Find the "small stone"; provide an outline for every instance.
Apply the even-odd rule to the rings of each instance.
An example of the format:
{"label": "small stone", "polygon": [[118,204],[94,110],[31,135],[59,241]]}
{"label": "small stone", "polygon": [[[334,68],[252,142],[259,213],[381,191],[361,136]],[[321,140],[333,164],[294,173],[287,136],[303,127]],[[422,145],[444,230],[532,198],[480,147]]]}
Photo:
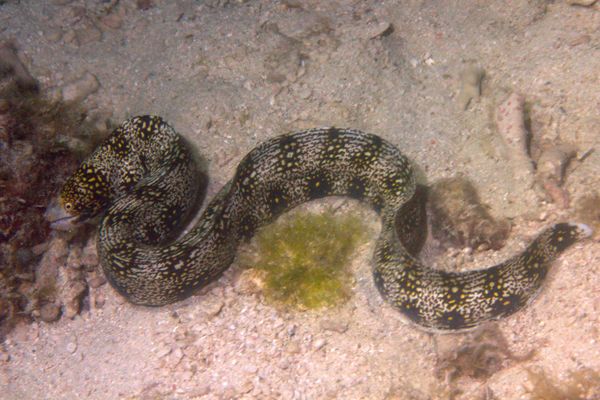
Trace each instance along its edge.
{"label": "small stone", "polygon": [[181,361],[183,357],[183,353],[181,349],[180,348],[176,348],[166,357],[167,363],[167,365],[171,368],[175,368]]}
{"label": "small stone", "polygon": [[44,242],[37,245],[34,245],[31,249],[32,253],[36,256],[40,256],[41,255],[48,250],[50,242]]}
{"label": "small stone", "polygon": [[248,393],[252,391],[254,389],[254,385],[251,381],[247,380],[239,387],[239,392],[242,393]]}
{"label": "small stone", "polygon": [[85,45],[94,42],[96,42],[102,39],[102,33],[97,27],[92,24],[89,24],[82,28],[75,31],[77,40],[80,45]]}
{"label": "small stone", "polygon": [[172,349],[170,347],[164,346],[162,347],[161,347],[156,351],[156,355],[158,358],[162,358],[168,355],[172,352]]}
{"label": "small stone", "polygon": [[64,33],[62,38],[64,42],[73,46],[77,46],[79,45],[75,31],[71,29],[69,29]]}
{"label": "small stone", "polygon": [[246,372],[250,374],[254,375],[257,373],[258,369],[259,368],[255,366],[257,365],[250,364],[243,367],[244,372]]}
{"label": "small stone", "polygon": [[293,324],[291,324],[287,329],[287,333],[289,337],[293,337],[296,333],[297,329],[297,325]]}
{"label": "small stone", "polygon": [[62,37],[63,35],[62,31],[59,29],[50,29],[46,32],[45,37],[50,42],[54,43],[58,42]]}
{"label": "small stone", "polygon": [[149,9],[153,7],[154,6],[152,1],[150,0],[136,0],[136,5],[138,9],[144,11]]}
{"label": "small stone", "polygon": [[92,288],[97,288],[103,285],[107,282],[106,278],[100,273],[95,273],[91,274],[93,275],[88,279],[88,285]]}
{"label": "small stone", "polygon": [[224,307],[224,303],[222,299],[214,296],[207,296],[207,298],[203,299],[202,306],[202,311],[208,318],[212,318],[218,315]]}
{"label": "small stone", "polygon": [[202,385],[202,384],[198,387],[188,391],[187,394],[189,398],[193,398],[202,397],[207,395],[211,392],[211,388],[210,385],[206,384]]}
{"label": "small stone", "polygon": [[585,34],[578,36],[573,39],[569,42],[569,46],[572,47],[574,47],[580,45],[589,43],[591,40],[591,36],[586,34]]}
{"label": "small stone", "polygon": [[189,358],[192,359],[196,358],[196,357],[199,352],[199,348],[193,345],[190,345],[185,347],[184,346],[183,351],[184,355]]}
{"label": "small stone", "polygon": [[294,342],[290,342],[287,346],[287,352],[291,354],[298,354],[301,352],[301,348],[299,344],[297,342],[293,341]]}
{"label": "small stone", "polygon": [[10,357],[9,353],[8,353],[4,351],[0,351],[0,362],[6,362],[10,361]]}
{"label": "small stone", "polygon": [[219,398],[223,400],[227,400],[234,399],[238,397],[238,394],[236,390],[232,387],[229,387],[225,389],[224,390],[219,397]]}
{"label": "small stone", "polygon": [[298,92],[298,96],[302,99],[306,100],[311,97],[312,93],[312,90],[307,86],[302,86]]}
{"label": "small stone", "polygon": [[119,29],[122,25],[123,20],[121,15],[120,15],[116,13],[112,13],[108,15],[103,17],[100,21],[102,24],[110,29]]}
{"label": "small stone", "polygon": [[318,338],[313,344],[313,348],[316,350],[319,350],[325,346],[326,342],[326,340],[322,338]]}
{"label": "small stone", "polygon": [[69,342],[66,347],[67,351],[72,354],[76,352],[77,348],[77,344],[74,342]]}
{"label": "small stone", "polygon": [[389,22],[382,22],[374,26],[369,27],[365,32],[365,36],[370,39],[374,39],[386,36],[392,33],[394,29],[392,24]]}
{"label": "small stone", "polygon": [[93,301],[92,302],[91,306],[96,309],[100,309],[104,306],[106,301],[106,297],[104,293],[102,292],[96,292],[91,299]]}
{"label": "small stone", "polygon": [[64,86],[62,90],[62,96],[65,102],[72,102],[81,101],[87,98],[90,94],[94,93],[99,89],[100,85],[95,75],[88,72],[86,72],[81,78]]}
{"label": "small stone", "polygon": [[45,303],[40,309],[40,319],[45,322],[54,322],[59,319],[61,310],[60,307],[53,303]]}
{"label": "small stone", "polygon": [[348,322],[346,321],[337,320],[333,319],[324,319],[320,321],[320,325],[322,329],[335,332],[342,333],[346,332],[348,328]]}

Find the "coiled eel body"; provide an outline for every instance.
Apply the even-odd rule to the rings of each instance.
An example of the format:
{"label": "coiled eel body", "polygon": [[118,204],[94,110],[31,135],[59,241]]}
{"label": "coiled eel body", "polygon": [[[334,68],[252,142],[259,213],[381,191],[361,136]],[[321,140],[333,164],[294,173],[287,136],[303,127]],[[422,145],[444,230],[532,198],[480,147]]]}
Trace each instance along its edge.
{"label": "coiled eel body", "polygon": [[443,272],[426,267],[416,257],[422,242],[423,202],[415,193],[416,184],[411,164],[396,147],[379,137],[355,130],[330,128],[314,129],[279,136],[259,144],[238,165],[235,175],[207,206],[199,221],[191,231],[176,240],[174,236],[194,205],[198,192],[197,169],[189,150],[178,134],[158,116],[139,116],[126,121],[106,139],[66,182],[59,196],[58,224],[79,222],[102,212],[97,245],[103,270],[111,284],[132,303],[159,306],[183,299],[221,274],[233,261],[239,242],[286,210],[306,201],[332,195],[350,196],[371,204],[382,218],[382,229],[376,244],[373,271],[376,286],[386,300],[416,324],[431,330],[455,330],[473,327],[483,321],[509,315],[523,306],[538,292],[551,263],[560,253],[576,241],[591,234],[590,228],[583,224],[559,223],[542,232],[521,254],[491,268],[462,272]]}

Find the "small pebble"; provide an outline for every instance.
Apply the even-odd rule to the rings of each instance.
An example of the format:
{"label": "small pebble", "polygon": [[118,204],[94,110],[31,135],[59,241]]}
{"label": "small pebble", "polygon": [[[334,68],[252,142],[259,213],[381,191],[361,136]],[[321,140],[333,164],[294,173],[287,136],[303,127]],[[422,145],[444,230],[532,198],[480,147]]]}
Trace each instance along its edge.
{"label": "small pebble", "polygon": [[218,315],[224,307],[224,303],[222,299],[213,296],[209,296],[202,302],[202,311],[208,318],[212,318]]}
{"label": "small pebble", "polygon": [[77,348],[77,344],[74,342],[69,342],[66,347],[67,351],[72,354],[76,352]]}
{"label": "small pebble", "polygon": [[292,337],[293,336],[296,334],[297,329],[297,325],[293,324],[289,326],[288,325],[287,332],[288,336]]}
{"label": "small pebble", "polygon": [[201,384],[200,386],[191,390],[187,392],[187,395],[191,398],[202,397],[207,395],[211,393],[211,389],[210,385],[206,384]]}
{"label": "small pebble", "polygon": [[228,387],[221,393],[220,398],[221,399],[225,400],[234,399],[239,397],[238,394],[234,388],[230,387]]}
{"label": "small pebble", "polygon": [[85,45],[91,43],[96,42],[102,39],[102,32],[91,23],[83,28],[76,30],[75,35],[76,33],[77,42],[81,45]]}
{"label": "small pebble", "polygon": [[313,346],[315,350],[319,350],[325,346],[326,342],[326,340],[322,338],[318,338],[314,343]]}
{"label": "small pebble", "polygon": [[581,35],[575,38],[569,42],[570,47],[574,47],[580,45],[589,43],[591,40],[591,36],[586,34],[582,35]]}
{"label": "small pebble", "polygon": [[138,9],[144,11],[149,9],[153,7],[154,6],[152,1],[150,0],[136,0],[136,5]]}
{"label": "small pebble", "polygon": [[365,36],[370,39],[380,38],[381,37],[386,36],[392,33],[394,29],[392,24],[389,22],[382,22],[374,26],[368,27],[366,31]]}
{"label": "small pebble", "polygon": [[93,307],[97,309],[102,309],[105,304],[106,300],[106,296],[103,293],[99,292],[95,294],[92,299],[93,301]]}
{"label": "small pebble", "polygon": [[199,352],[198,346],[190,345],[185,347],[184,346],[183,351],[184,355],[189,358],[192,359],[196,358],[196,357]]}
{"label": "small pebble", "polygon": [[122,18],[119,14],[113,13],[112,13],[100,19],[100,21],[103,25],[110,29],[118,29],[122,26],[122,22],[123,22]]}
{"label": "small pebble", "polygon": [[300,98],[305,100],[311,97],[312,94],[312,90],[308,87],[306,86],[302,86],[298,92],[298,95]]}
{"label": "small pebble", "polygon": [[176,348],[166,357],[168,366],[172,368],[176,367],[181,361],[183,357],[183,353],[181,349],[180,348]]}
{"label": "small pebble", "polygon": [[300,345],[296,342],[290,342],[287,346],[287,352],[291,354],[297,354],[301,352],[301,350]]}
{"label": "small pebble", "polygon": [[49,41],[53,43],[57,42],[62,38],[63,34],[61,30],[59,29],[49,29],[46,33],[44,37]]}
{"label": "small pebble", "polygon": [[46,252],[49,246],[50,242],[43,242],[43,243],[33,246],[31,249],[34,255],[39,256]]}
{"label": "small pebble", "polygon": [[254,389],[254,385],[251,381],[247,380],[239,387],[239,392],[242,393],[248,393],[252,391]]}
{"label": "small pebble", "polygon": [[90,94],[94,93],[99,89],[100,85],[98,80],[95,75],[88,72],[86,72],[81,78],[64,86],[62,90],[62,96],[65,102],[72,102],[81,101],[87,98]]}
{"label": "small pebble", "polygon": [[172,350],[170,347],[166,346],[162,346],[156,351],[156,355],[158,358],[162,358],[166,356],[172,352]]}
{"label": "small pebble", "polygon": [[324,319],[320,321],[320,325],[322,329],[335,332],[342,333],[346,332],[348,329],[348,323],[347,321],[343,321],[332,319]]}
{"label": "small pebble", "polygon": [[64,42],[73,46],[77,46],[79,45],[75,31],[73,29],[69,29],[63,34],[62,38]]}

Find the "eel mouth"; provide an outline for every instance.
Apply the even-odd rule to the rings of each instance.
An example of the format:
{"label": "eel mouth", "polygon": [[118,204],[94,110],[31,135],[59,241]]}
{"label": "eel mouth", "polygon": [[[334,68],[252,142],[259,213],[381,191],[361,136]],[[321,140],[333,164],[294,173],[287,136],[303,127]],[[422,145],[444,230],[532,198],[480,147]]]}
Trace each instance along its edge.
{"label": "eel mouth", "polygon": [[75,228],[79,224],[80,220],[79,216],[75,215],[68,214],[60,205],[57,200],[53,200],[49,206],[48,206],[44,215],[45,219],[49,222],[52,229],[64,231],[68,231]]}

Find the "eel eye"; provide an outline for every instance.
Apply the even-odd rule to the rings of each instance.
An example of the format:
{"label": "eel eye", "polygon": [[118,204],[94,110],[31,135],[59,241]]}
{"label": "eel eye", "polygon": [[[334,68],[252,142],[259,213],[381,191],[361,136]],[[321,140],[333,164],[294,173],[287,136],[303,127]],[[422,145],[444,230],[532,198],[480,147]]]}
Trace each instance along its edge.
{"label": "eel eye", "polygon": [[73,208],[73,206],[71,202],[68,202],[64,204],[64,207],[66,211],[71,211]]}

